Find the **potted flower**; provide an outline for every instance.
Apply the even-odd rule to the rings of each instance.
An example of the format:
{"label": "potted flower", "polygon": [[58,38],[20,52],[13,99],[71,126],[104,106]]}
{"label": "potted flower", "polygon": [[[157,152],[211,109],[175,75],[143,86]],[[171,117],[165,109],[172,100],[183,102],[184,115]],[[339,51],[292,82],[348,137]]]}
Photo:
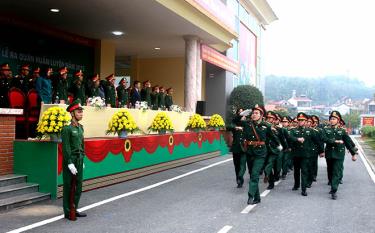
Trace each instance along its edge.
{"label": "potted flower", "polygon": [[150,131],[158,132],[160,134],[165,134],[167,131],[172,132],[174,131],[173,125],[171,120],[168,115],[164,112],[159,112],[155,117],[151,125],[148,129]]}
{"label": "potted flower", "polygon": [[197,132],[206,130],[206,124],[204,120],[201,115],[197,114],[193,114],[195,115],[191,116],[185,129],[186,130],[193,131]]}
{"label": "potted flower", "polygon": [[61,132],[63,127],[70,124],[71,117],[66,110],[60,107],[52,107],[44,111],[40,120],[37,126],[37,135],[39,139],[45,136],[49,136],[51,140],[52,141],[57,142],[61,141]]}
{"label": "potted flower", "polygon": [[137,126],[135,121],[129,111],[125,109],[121,109],[114,114],[108,124],[108,128],[106,132],[106,134],[117,134],[121,138],[126,138],[128,133],[132,133],[139,130]]}
{"label": "potted flower", "polygon": [[179,112],[177,113],[182,113],[182,110],[180,106],[176,105],[171,105],[169,109],[171,110],[169,111]]}
{"label": "potted flower", "polygon": [[213,115],[212,115],[208,123],[208,127],[212,129],[219,130],[225,127],[225,124],[223,119],[220,115],[216,114],[215,114]]}
{"label": "potted flower", "polygon": [[104,99],[98,96],[90,98],[88,100],[88,105],[93,107],[97,110],[104,108],[106,106],[105,101]]}

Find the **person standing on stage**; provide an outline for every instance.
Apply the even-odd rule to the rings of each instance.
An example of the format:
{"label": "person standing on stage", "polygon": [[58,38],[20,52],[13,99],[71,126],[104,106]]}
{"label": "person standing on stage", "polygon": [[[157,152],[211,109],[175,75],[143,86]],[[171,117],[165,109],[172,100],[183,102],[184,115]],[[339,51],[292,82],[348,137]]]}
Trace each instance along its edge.
{"label": "person standing on stage", "polygon": [[346,131],[339,127],[340,120],[342,120],[341,115],[338,111],[332,111],[329,118],[330,126],[323,127],[323,140],[326,144],[324,156],[326,157],[327,167],[328,176],[331,187],[330,193],[332,199],[337,200],[337,192],[339,185],[340,180],[343,176],[343,165],[345,157],[345,148],[348,149],[352,156],[352,162],[357,160],[356,156],[357,152],[356,147],[352,147],[351,140]]}
{"label": "person standing on stage", "polygon": [[41,102],[41,104],[51,104],[52,102],[52,84],[51,77],[53,73],[53,72],[52,68],[47,68],[44,75],[40,77],[36,80],[36,89],[40,98]]}
{"label": "person standing on stage", "polygon": [[141,102],[141,97],[140,93],[141,83],[138,81],[134,81],[133,87],[134,87],[131,93],[131,103],[133,108],[135,107],[136,103],[137,102]]}
{"label": "person standing on stage", "polygon": [[74,78],[75,78],[72,84],[71,83],[70,92],[73,94],[74,98],[73,100],[80,99],[82,105],[86,105],[86,91],[84,82],[83,78],[83,74],[82,70],[80,70],[74,73]]}
{"label": "person standing on stage", "polygon": [[112,74],[107,77],[106,78],[107,81],[105,85],[105,102],[109,108],[110,107],[115,108],[116,106],[116,92],[114,84],[115,82],[114,74]]}
{"label": "person standing on stage", "polygon": [[10,67],[9,64],[2,64],[0,70],[0,108],[8,108],[9,106],[8,92],[10,88],[10,83],[12,72]]}
{"label": "person standing on stage", "polygon": [[54,95],[54,99],[55,103],[67,104],[68,102],[68,89],[69,87],[67,78],[68,72],[67,66],[59,69],[59,73],[60,75],[57,81],[57,86]]}
{"label": "person standing on stage", "polygon": [[20,83],[20,87],[19,88],[27,95],[29,88],[29,82],[30,78],[29,76],[30,70],[30,66],[27,64],[25,64],[21,66],[20,74],[18,75],[18,79]]}
{"label": "person standing on stage", "polygon": [[148,79],[147,81],[143,82],[143,87],[141,91],[141,101],[146,101],[149,108],[150,107],[151,109],[151,91],[152,93],[151,87],[151,83]]}
{"label": "person standing on stage", "polygon": [[127,88],[127,80],[124,78],[122,78],[119,83],[119,85],[116,89],[117,94],[118,98],[118,107],[123,108],[121,107],[126,107],[128,103],[129,99],[129,94]]}
{"label": "person standing on stage", "polygon": [[170,110],[170,108],[173,104],[173,91],[174,91],[172,87],[171,87],[166,90],[167,92],[167,93],[165,97],[165,101],[166,109]]}
{"label": "person standing on stage", "polygon": [[165,109],[165,95],[166,97],[165,90],[165,89],[162,85],[159,89],[158,102],[158,107],[163,110]]}
{"label": "person standing on stage", "polygon": [[151,95],[152,110],[158,110],[159,106],[158,98],[159,94],[159,85],[158,87],[157,85],[153,87],[153,91]]}
{"label": "person standing on stage", "polygon": [[259,190],[259,179],[260,173],[264,165],[267,154],[267,150],[266,143],[269,140],[273,141],[277,146],[280,151],[282,150],[279,140],[273,133],[269,124],[262,121],[262,118],[265,113],[264,108],[257,105],[252,109],[251,117],[251,121],[247,122],[242,122],[241,125],[244,132],[244,146],[246,153],[248,167],[250,175],[249,187],[248,194],[248,200],[247,202],[250,206],[261,202]]}
{"label": "person standing on stage", "polygon": [[[73,203],[70,203],[71,195],[73,195],[74,205],[76,211],[77,211],[81,195],[82,189],[83,167],[84,169],[83,159],[85,155],[84,152],[84,131],[83,127],[79,122],[83,117],[83,108],[81,105],[79,99],[75,100],[68,106],[67,111],[72,115],[71,124],[63,127],[61,135],[62,136],[63,164],[63,203],[64,217],[70,220],[74,220],[70,218],[70,208]],[[75,217],[86,217],[85,213],[76,212]],[[71,186],[75,184],[75,188]]]}
{"label": "person standing on stage", "polygon": [[98,73],[91,78],[91,83],[88,92],[88,96],[89,98],[98,97],[98,96],[102,98],[103,99],[105,99],[105,92],[103,88],[100,84],[100,79]]}
{"label": "person standing on stage", "polygon": [[32,89],[36,89],[36,84],[37,80],[40,76],[40,68],[38,67],[33,70],[33,74],[29,78],[27,84],[28,86],[27,87],[28,91]]}

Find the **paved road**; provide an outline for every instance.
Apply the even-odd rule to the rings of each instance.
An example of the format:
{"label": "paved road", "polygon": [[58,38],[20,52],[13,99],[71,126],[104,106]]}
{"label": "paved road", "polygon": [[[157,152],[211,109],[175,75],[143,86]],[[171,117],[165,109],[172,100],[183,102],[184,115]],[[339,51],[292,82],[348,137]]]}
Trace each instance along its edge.
{"label": "paved road", "polygon": [[[87,210],[88,217],[79,219],[76,223],[62,219],[31,230],[29,232],[135,232],[176,232],[180,233],[189,232],[218,232],[222,229],[229,229],[229,232],[328,232],[375,232],[375,184],[370,178],[361,160],[353,163],[348,155],[345,163],[344,184],[340,186],[337,200],[330,200],[326,178],[325,163],[322,158],[319,163],[319,173],[318,180],[308,192],[308,197],[301,196],[299,191],[292,191],[293,182],[291,174],[266,196],[262,198],[262,202],[247,213],[241,213],[247,206],[247,184],[241,189],[235,188],[234,174],[232,161],[228,161],[207,169],[142,192]],[[82,207],[115,196],[145,187],[215,163],[229,159],[230,155],[208,160],[170,170],[124,183],[82,194]],[[61,214],[61,200],[48,202],[43,205],[37,205],[0,214],[0,232],[15,229],[51,217]],[[266,187],[263,183],[261,193]]]}

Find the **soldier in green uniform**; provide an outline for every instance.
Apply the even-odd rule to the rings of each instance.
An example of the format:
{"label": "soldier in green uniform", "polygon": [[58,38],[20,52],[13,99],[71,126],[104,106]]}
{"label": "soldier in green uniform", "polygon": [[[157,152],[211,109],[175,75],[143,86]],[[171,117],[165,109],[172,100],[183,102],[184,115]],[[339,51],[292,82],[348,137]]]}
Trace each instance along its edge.
{"label": "soldier in green uniform", "polygon": [[[72,220],[69,215],[70,211],[70,195],[73,194],[74,196],[74,206],[77,211],[82,189],[83,168],[84,148],[84,133],[83,126],[79,122],[83,116],[83,109],[81,105],[79,100],[76,100],[68,106],[67,111],[70,112],[72,119],[71,124],[63,127],[61,135],[62,136],[63,158],[63,205],[64,215],[66,219]],[[74,194],[71,191],[73,178],[76,182],[75,183],[76,185]],[[77,212],[75,217],[86,217],[86,214]]]}
{"label": "soldier in green uniform", "polygon": [[[323,140],[322,139],[322,128],[319,127],[320,123],[320,120],[318,116],[314,115],[311,116],[312,121],[312,125],[311,127],[317,131],[318,136],[321,143],[324,144]],[[318,171],[318,160],[319,156],[317,152],[312,159],[311,164],[312,173],[312,177],[311,178],[313,182],[316,182]],[[323,144],[322,146],[324,146]]]}
{"label": "soldier in green uniform", "polygon": [[28,91],[32,89],[36,89],[36,84],[37,80],[40,76],[40,68],[38,67],[34,69],[32,74],[29,78],[27,84],[28,85],[27,88]]}
{"label": "soldier in green uniform", "polygon": [[2,64],[0,70],[0,108],[8,108],[9,106],[8,92],[10,88],[10,79],[12,71],[11,70],[10,66],[7,64]]}
{"label": "soldier in green uniform", "polygon": [[167,92],[166,96],[165,97],[165,101],[166,107],[169,111],[170,109],[170,108],[173,104],[173,91],[174,91],[172,87],[171,87],[166,90]]}
{"label": "soldier in green uniform", "polygon": [[74,98],[74,100],[79,99],[83,105],[86,105],[86,95],[85,86],[83,80],[83,72],[80,70],[74,74],[75,78],[70,88],[70,92],[73,94]]}
{"label": "soldier in green uniform", "polygon": [[301,183],[301,195],[307,196],[306,188],[307,188],[309,181],[309,159],[314,152],[314,148],[318,147],[318,152],[319,154],[323,153],[324,148],[321,147],[318,136],[314,130],[305,127],[306,121],[308,120],[308,116],[304,113],[300,112],[297,116],[298,123],[298,127],[291,130],[289,136],[289,140],[293,143],[292,148],[293,159],[294,165],[294,185],[293,190],[298,190]]}
{"label": "soldier in green uniform", "polygon": [[326,144],[325,152],[324,154],[326,158],[327,164],[327,169],[329,180],[331,183],[331,188],[330,193],[333,200],[337,199],[337,192],[339,185],[340,180],[343,175],[343,166],[345,155],[345,148],[348,149],[352,156],[352,161],[356,161],[356,156],[357,152],[356,148],[351,146],[350,138],[345,130],[339,127],[339,123],[341,119],[341,114],[337,111],[332,111],[329,118],[330,125],[323,128],[322,134],[323,140]]}
{"label": "soldier in green uniform", "polygon": [[158,107],[162,109],[163,110],[164,110],[166,105],[165,104],[165,95],[166,97],[165,90],[165,89],[162,85],[159,89],[158,102]]}
{"label": "soldier in green uniform", "polygon": [[236,111],[236,114],[231,123],[231,124],[226,128],[232,132],[233,138],[231,149],[231,151],[233,155],[233,160],[235,171],[236,176],[237,188],[241,188],[243,185],[244,181],[243,176],[245,172],[246,168],[246,156],[243,150],[243,131],[241,127],[241,121],[243,117],[240,115],[243,110],[244,109],[240,108]]}
{"label": "soldier in green uniform", "polygon": [[57,86],[56,90],[54,94],[54,102],[64,104],[68,103],[68,90],[69,86],[67,78],[68,70],[66,67],[62,67],[64,68],[60,68],[59,71],[60,76],[57,82]]}
{"label": "soldier in green uniform", "polygon": [[115,78],[114,79],[114,74],[112,74],[107,77],[106,78],[107,81],[105,85],[105,102],[109,108],[110,107],[115,108],[116,106],[116,92],[114,84]]}
{"label": "soldier in green uniform", "polygon": [[105,93],[103,89],[100,84],[100,78],[98,74],[95,74],[91,79],[91,84],[88,91],[88,96],[89,98],[98,97],[98,96],[104,99],[105,97]]}
{"label": "soldier in green uniform", "polygon": [[291,150],[289,145],[290,143],[288,140],[289,131],[290,131],[289,127],[290,117],[286,116],[283,116],[281,119],[282,130],[284,138],[287,140],[288,148],[283,150],[282,168],[281,166],[282,172],[281,178],[284,180],[285,179],[290,167],[291,162],[291,157],[290,152]]}
{"label": "soldier in green uniform", "polygon": [[116,89],[116,90],[118,97],[118,104],[120,108],[123,107],[127,106],[129,99],[129,94],[127,88],[127,80],[123,78],[122,78],[119,83],[119,85]]}
{"label": "soldier in green uniform", "polygon": [[25,94],[26,95],[27,95],[29,88],[29,84],[30,76],[29,78],[30,70],[30,66],[27,64],[25,64],[21,66],[20,75],[19,73],[20,88]]}
{"label": "soldier in green uniform", "polygon": [[153,89],[153,91],[151,95],[151,101],[152,109],[154,110],[158,110],[159,106],[159,97],[158,99],[159,93],[159,86],[154,86]]}
{"label": "soldier in green uniform", "polygon": [[142,101],[146,101],[149,108],[150,106],[151,108],[151,94],[152,90],[151,87],[151,83],[148,79],[147,81],[143,82],[143,87],[141,91],[141,99]]}
{"label": "soldier in green uniform", "polygon": [[246,153],[247,161],[249,168],[250,177],[248,195],[248,204],[252,205],[260,203],[259,182],[259,178],[262,167],[263,168],[267,154],[266,141],[270,140],[274,142],[280,148],[281,146],[278,138],[274,134],[271,129],[270,125],[262,121],[262,118],[265,113],[264,108],[257,105],[252,109],[251,117],[251,121],[245,121],[241,122],[241,127],[244,132],[244,145]]}
{"label": "soldier in green uniform", "polygon": [[[266,140],[268,154],[267,155],[265,168],[264,170],[265,174],[264,181],[269,183],[269,186],[266,188],[270,190],[274,188],[274,182],[278,180],[279,178],[280,169],[278,161],[281,156],[282,151],[280,149],[278,144],[271,140]],[[287,146],[286,141],[282,132],[281,128],[280,128],[276,126],[280,123],[277,121],[277,117],[275,113],[271,111],[268,111],[266,115],[266,120],[274,134],[277,136],[283,148],[287,148]]]}

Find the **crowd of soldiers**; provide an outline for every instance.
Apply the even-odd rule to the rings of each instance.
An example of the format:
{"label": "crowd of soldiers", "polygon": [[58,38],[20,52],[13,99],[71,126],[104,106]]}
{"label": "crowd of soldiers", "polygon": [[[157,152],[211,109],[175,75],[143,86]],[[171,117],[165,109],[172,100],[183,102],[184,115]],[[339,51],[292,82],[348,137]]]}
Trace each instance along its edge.
{"label": "crowd of soldiers", "polygon": [[292,189],[295,191],[301,188],[301,196],[308,196],[307,189],[312,187],[313,182],[316,182],[318,171],[318,157],[325,157],[327,165],[328,183],[330,187],[330,194],[332,199],[337,199],[337,193],[339,185],[342,181],[344,167],[343,167],[346,149],[350,152],[353,161],[356,161],[357,149],[354,143],[346,132],[345,123],[338,111],[331,111],[328,124],[321,124],[319,117],[314,115],[310,116],[302,112],[298,113],[294,119],[288,116],[281,116],[280,114],[270,111],[266,112],[263,107],[257,105],[251,110],[238,109],[232,123],[229,127],[233,134],[233,140],[231,148],[235,170],[237,187],[242,188],[244,181],[244,176],[246,169],[246,163],[250,176],[248,195],[248,205],[260,203],[259,182],[260,177],[264,172],[264,182],[269,184],[267,189],[273,189],[275,182],[280,179],[285,179],[288,172],[293,171],[294,175],[294,185]]}
{"label": "crowd of soldiers", "polygon": [[37,66],[32,72],[29,65],[21,65],[20,74],[13,76],[11,68],[8,63],[0,65],[0,108],[5,108],[9,107],[8,91],[12,88],[19,88],[26,96],[31,89],[35,89],[38,94],[40,102],[44,104],[58,103],[65,104],[70,104],[69,96],[72,96],[72,101],[79,99],[84,106],[89,98],[98,97],[103,98],[107,107],[127,107],[131,108],[136,106],[137,102],[146,101],[149,108],[155,110],[159,109],[168,110],[173,104],[173,88],[166,89],[161,86],[155,86],[151,88],[151,82],[147,81],[143,82],[143,88],[139,81],[135,81],[133,86],[128,87],[128,81],[124,78],[120,80],[119,85],[115,88],[115,77],[113,73],[104,79],[106,80],[101,80],[98,74],[94,75],[91,79],[84,79],[84,73],[80,70],[75,72],[72,78],[68,78],[68,69],[65,67],[59,69],[57,75],[53,74],[53,69],[48,67],[42,70]]}

